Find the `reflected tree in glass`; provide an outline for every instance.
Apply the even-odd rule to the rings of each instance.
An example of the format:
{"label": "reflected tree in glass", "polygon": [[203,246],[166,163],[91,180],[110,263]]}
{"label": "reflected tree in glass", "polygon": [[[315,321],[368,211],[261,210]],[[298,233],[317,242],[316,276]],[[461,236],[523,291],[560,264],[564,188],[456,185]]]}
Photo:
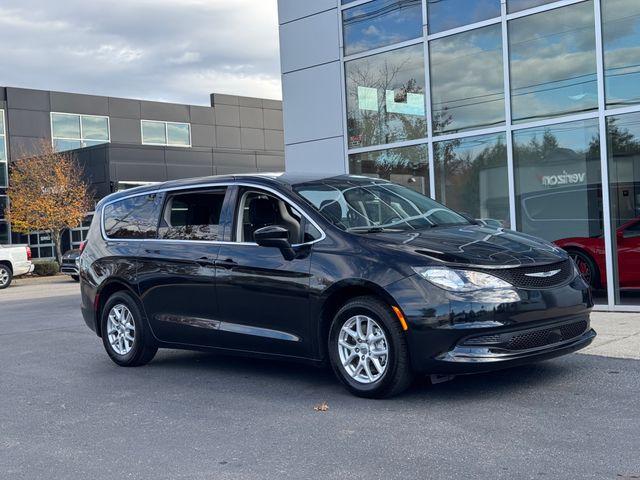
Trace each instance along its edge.
{"label": "reflected tree in glass", "polygon": [[346,63],[347,115],[349,147],[354,148],[426,137],[424,54],[423,45],[421,44],[381,54],[352,61]]}
{"label": "reflected tree in glass", "polygon": [[517,131],[513,133],[516,198],[516,210],[518,214],[518,230],[553,241],[577,237],[586,237],[603,235],[602,196],[599,133],[598,121],[595,119]]}
{"label": "reflected tree in glass", "polygon": [[640,112],[607,118],[608,161],[610,181],[611,219],[613,235],[612,239],[614,250],[617,254],[614,260],[616,303],[640,304],[640,297],[637,293],[640,288]]}
{"label": "reflected tree in glass", "polygon": [[428,152],[426,144],[407,147],[381,150],[372,152],[350,155],[349,160],[351,174],[358,174],[387,179],[403,185],[426,195],[429,195],[429,177]]}
{"label": "reflected tree in glass", "polygon": [[434,143],[434,150],[436,181],[436,199],[451,208],[477,218],[494,220],[495,225],[510,227],[507,166],[507,155],[505,134],[498,134]]}

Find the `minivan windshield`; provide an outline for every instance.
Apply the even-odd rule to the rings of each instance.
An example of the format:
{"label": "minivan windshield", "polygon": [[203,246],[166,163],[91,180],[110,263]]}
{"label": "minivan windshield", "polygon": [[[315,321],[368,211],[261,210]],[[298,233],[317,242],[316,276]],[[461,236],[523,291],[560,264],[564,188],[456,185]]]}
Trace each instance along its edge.
{"label": "minivan windshield", "polygon": [[293,190],[310,203],[323,217],[336,226],[346,231],[417,230],[445,225],[466,225],[470,222],[460,215],[418,192],[394,183],[372,180],[342,180],[332,179],[295,185]]}

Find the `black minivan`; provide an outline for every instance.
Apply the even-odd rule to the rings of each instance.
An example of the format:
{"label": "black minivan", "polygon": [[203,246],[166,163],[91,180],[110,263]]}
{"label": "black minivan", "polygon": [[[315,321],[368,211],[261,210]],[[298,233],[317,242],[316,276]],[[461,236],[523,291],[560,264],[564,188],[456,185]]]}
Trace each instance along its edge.
{"label": "black minivan", "polygon": [[487,371],[556,357],[589,346],[596,334],[590,327],[591,291],[566,253],[548,242],[516,232],[480,224],[411,189],[381,179],[345,175],[332,177],[288,173],[229,176],[177,181],[129,190],[108,196],[99,203],[80,262],[82,312],[87,325],[100,336],[111,359],[122,367],[149,363],[159,348],[179,348],[298,360],[320,365],[329,363],[342,383],[354,394],[367,397],[387,397],[405,390],[416,373],[447,376]]}

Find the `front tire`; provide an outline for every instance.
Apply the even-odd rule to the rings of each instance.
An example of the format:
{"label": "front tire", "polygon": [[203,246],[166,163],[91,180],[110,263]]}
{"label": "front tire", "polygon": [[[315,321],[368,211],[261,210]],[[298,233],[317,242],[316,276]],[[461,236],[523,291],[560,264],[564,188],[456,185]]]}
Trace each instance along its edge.
{"label": "front tire", "polygon": [[79,275],[71,275],[72,280],[79,283],[80,279]]}
{"label": "front tire", "polygon": [[11,269],[7,266],[3,264],[0,264],[0,290],[8,288],[11,285],[13,277]]}
{"label": "front tire", "polygon": [[126,292],[117,292],[108,299],[102,312],[101,324],[103,345],[110,358],[118,365],[126,367],[132,367],[145,365],[152,360],[158,349],[153,343],[145,322],[140,308],[134,298]]}
{"label": "front tire", "polygon": [[399,321],[392,313],[390,307],[375,297],[358,297],[348,302],[336,313],[330,329],[328,344],[329,356],[334,373],[347,389],[355,395],[368,398],[387,398],[403,392],[411,383],[414,376],[410,366],[407,342]]}

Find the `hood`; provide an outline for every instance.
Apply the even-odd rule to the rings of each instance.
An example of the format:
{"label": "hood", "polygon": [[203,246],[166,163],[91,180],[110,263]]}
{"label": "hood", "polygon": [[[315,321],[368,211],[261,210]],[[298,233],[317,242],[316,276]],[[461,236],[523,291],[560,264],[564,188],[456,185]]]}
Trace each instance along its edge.
{"label": "hood", "polygon": [[435,227],[427,230],[395,232],[385,232],[366,234],[367,237],[379,240],[395,250],[399,249],[444,263],[465,266],[481,266],[487,268],[497,268],[551,264],[565,260],[569,257],[563,250],[545,240],[509,230],[477,225],[466,225],[451,227]]}

